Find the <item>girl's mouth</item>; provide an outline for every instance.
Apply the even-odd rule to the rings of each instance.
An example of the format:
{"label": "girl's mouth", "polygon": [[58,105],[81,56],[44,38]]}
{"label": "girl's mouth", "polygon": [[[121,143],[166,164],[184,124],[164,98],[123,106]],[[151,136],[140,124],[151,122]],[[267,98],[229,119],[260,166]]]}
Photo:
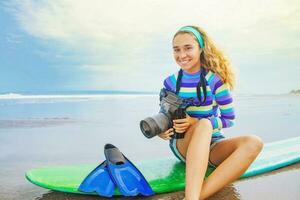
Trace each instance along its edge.
{"label": "girl's mouth", "polygon": [[178,62],[182,65],[186,65],[185,64],[189,63],[189,60],[183,60],[185,61],[180,61]]}

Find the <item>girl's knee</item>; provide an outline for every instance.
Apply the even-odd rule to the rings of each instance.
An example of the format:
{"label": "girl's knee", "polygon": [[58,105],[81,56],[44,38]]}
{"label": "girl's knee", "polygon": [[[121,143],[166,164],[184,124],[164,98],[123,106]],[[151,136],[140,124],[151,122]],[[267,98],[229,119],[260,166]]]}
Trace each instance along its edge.
{"label": "girl's knee", "polygon": [[202,129],[207,130],[204,132],[209,132],[211,135],[211,133],[213,130],[212,125],[210,121],[211,120],[209,120],[205,118],[201,119],[195,124],[195,129],[196,129],[200,130],[198,129],[204,130]]}
{"label": "girl's knee", "polygon": [[207,138],[207,140],[211,140],[212,130],[212,126],[209,120],[205,119],[202,119],[197,122],[197,123],[193,125],[193,130],[191,135],[189,136],[192,138],[199,138],[199,137],[203,138]]}
{"label": "girl's knee", "polygon": [[255,156],[259,154],[261,151],[264,145],[262,139],[259,137],[255,135],[247,135],[249,136],[245,136],[244,141],[244,149],[245,147],[250,154]]}

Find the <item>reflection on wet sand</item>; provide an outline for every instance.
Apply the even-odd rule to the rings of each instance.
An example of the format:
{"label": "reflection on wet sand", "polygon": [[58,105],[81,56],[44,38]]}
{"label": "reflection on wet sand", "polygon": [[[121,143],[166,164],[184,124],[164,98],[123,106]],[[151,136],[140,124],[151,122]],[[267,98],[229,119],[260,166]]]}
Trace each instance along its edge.
{"label": "reflection on wet sand", "polygon": [[[44,194],[41,198],[37,198],[40,200],[67,200],[65,199],[72,200],[106,200],[109,198],[105,198],[97,196],[80,195],[63,193],[57,192],[50,192],[46,194]],[[118,197],[110,198],[108,199],[119,200],[130,200],[128,199],[137,200],[182,200],[184,197],[184,193],[185,192],[181,191],[180,192],[176,192],[164,194],[157,195],[150,197]],[[239,200],[241,199],[235,187],[231,184],[230,184],[214,195],[207,200]]]}
{"label": "reflection on wet sand", "polygon": [[[42,200],[66,200],[64,199],[73,200],[105,200],[109,198],[98,197],[100,196],[85,195],[73,194],[72,194],[57,192],[52,191],[50,192],[45,194],[41,197],[37,199]],[[177,192],[162,194],[149,197],[144,197],[140,196],[136,197],[118,197],[110,198],[108,199],[121,200],[127,200],[131,199],[136,200],[182,200],[184,196],[184,192],[182,191],[178,191],[180,192]],[[232,184],[230,184],[214,195],[207,200],[217,200],[221,199],[226,200],[238,200],[240,199],[240,195]]]}

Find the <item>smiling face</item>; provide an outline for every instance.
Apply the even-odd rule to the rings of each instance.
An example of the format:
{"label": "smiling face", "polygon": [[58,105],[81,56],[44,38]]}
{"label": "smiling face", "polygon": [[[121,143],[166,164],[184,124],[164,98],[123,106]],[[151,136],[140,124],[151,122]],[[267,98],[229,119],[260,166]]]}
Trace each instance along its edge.
{"label": "smiling face", "polygon": [[181,33],[177,35],[176,35],[174,39],[173,40],[173,52],[174,58],[176,62],[181,68],[183,70],[189,73],[194,73],[199,71],[200,69],[200,54],[202,50],[200,48],[198,43],[194,37],[191,34],[187,33]]}

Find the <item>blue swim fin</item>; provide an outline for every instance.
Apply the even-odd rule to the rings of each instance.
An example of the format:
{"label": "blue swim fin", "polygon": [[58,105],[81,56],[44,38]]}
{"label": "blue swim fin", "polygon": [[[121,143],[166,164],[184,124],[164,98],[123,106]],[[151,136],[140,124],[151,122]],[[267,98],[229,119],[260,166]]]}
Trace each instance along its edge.
{"label": "blue swim fin", "polygon": [[88,175],[80,185],[78,189],[80,191],[88,193],[96,192],[101,196],[109,197],[113,196],[115,185],[112,180],[109,174],[107,167],[107,163],[108,162],[104,161],[91,172]]}
{"label": "blue swim fin", "polygon": [[114,183],[118,188],[121,193],[125,196],[135,196],[141,194],[146,196],[155,195],[149,184],[145,178],[139,170],[120,152],[118,148],[111,144],[106,144],[104,148],[104,153],[106,158],[107,168],[109,172],[110,176]]}

